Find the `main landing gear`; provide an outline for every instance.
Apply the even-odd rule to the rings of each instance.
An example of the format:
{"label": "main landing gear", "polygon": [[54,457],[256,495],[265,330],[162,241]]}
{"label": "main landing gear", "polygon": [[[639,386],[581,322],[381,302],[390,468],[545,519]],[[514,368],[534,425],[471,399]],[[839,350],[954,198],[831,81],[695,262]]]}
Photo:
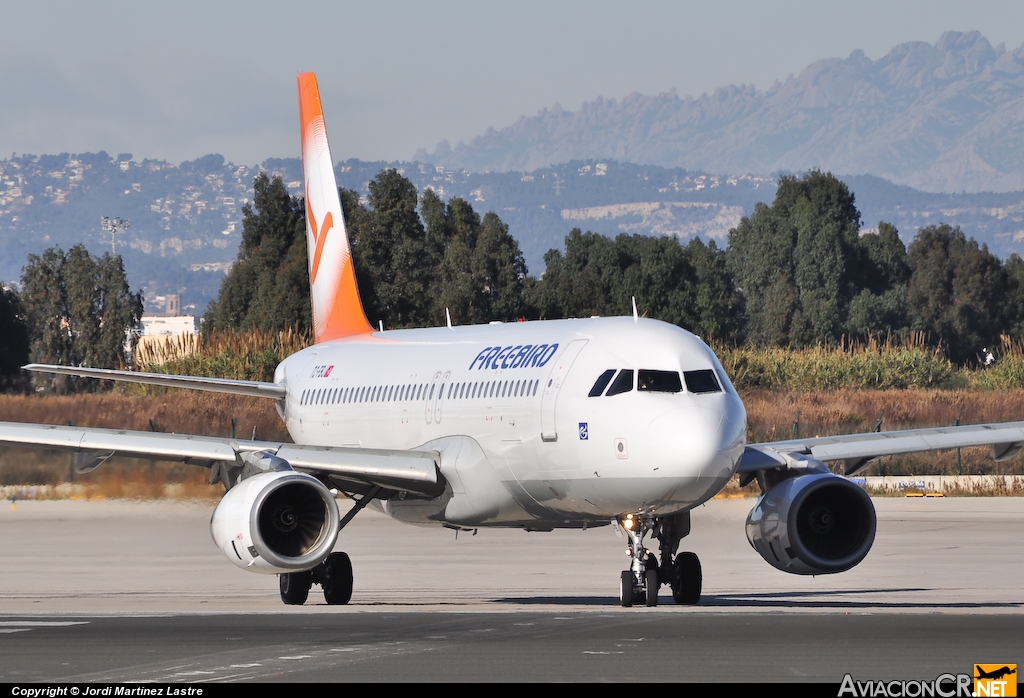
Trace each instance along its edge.
{"label": "main landing gear", "polygon": [[[349,603],[353,589],[353,574],[351,561],[347,553],[337,552],[330,554],[325,561],[311,570],[279,574],[280,593],[282,601],[288,605],[303,605],[307,599],[312,583],[321,584],[327,605],[344,605]],[[354,517],[361,510],[381,492],[381,486],[374,486],[358,500],[339,522],[339,531],[345,527]]]}
{"label": "main landing gear", "polygon": [[353,582],[352,566],[348,554],[340,553],[333,553],[322,563],[312,570],[279,574],[281,600],[287,605],[303,605],[307,599],[312,583],[321,584],[326,602],[330,605],[343,605],[348,603],[352,596]]}
{"label": "main landing gear", "polygon": [[[637,603],[643,603],[650,608],[657,605],[660,586],[665,583],[671,587],[673,599],[677,604],[692,605],[698,603],[701,594],[702,578],[700,563],[697,555],[691,552],[676,553],[680,541],[690,530],[689,511],[673,515],[660,517],[647,517],[637,514],[628,514],[617,521],[629,540],[630,569],[623,571],[620,578],[620,604],[624,607],[630,607]],[[643,538],[651,531],[660,543],[661,565],[652,552],[644,547]]]}

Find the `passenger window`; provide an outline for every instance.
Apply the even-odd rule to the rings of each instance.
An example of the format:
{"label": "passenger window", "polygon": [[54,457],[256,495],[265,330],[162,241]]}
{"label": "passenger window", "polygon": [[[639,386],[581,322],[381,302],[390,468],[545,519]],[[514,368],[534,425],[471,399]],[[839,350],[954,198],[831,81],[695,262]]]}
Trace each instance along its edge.
{"label": "passenger window", "polygon": [[633,390],[634,371],[631,369],[623,369],[618,374],[607,391],[606,396],[612,396],[623,393],[628,392]]}
{"label": "passenger window", "polygon": [[644,369],[640,369],[638,373],[637,390],[642,391],[677,393],[682,391],[682,385],[679,373],[674,371],[665,371]]}
{"label": "passenger window", "polygon": [[615,373],[615,369],[608,369],[599,376],[588,394],[589,397],[595,397],[600,396],[608,385]]}
{"label": "passenger window", "polygon": [[705,370],[687,371],[683,373],[687,391],[695,394],[722,392],[722,389],[716,376],[714,371],[710,369]]}

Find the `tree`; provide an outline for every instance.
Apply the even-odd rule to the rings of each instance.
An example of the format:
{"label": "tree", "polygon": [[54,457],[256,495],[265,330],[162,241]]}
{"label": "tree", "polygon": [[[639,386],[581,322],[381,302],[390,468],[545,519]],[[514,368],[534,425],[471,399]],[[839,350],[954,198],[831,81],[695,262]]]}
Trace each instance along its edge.
{"label": "tree", "polygon": [[475,283],[473,298],[477,303],[474,319],[479,322],[494,320],[511,320],[525,315],[525,287],[527,275],[527,268],[517,241],[511,236],[508,226],[493,212],[488,212],[484,217],[471,258],[473,279]]}
{"label": "tree", "polygon": [[757,346],[783,346],[793,342],[792,324],[799,310],[799,293],[794,276],[793,256],[795,249],[795,234],[786,221],[770,206],[758,204],[750,217],[742,219],[740,225],[729,232],[728,266],[745,301],[748,320],[747,337]]}
{"label": "tree", "polygon": [[694,270],[696,284],[693,331],[705,339],[734,343],[743,341],[746,324],[745,309],[742,296],[736,288],[732,277],[728,270],[725,250],[719,250],[713,239],[706,245],[698,238],[693,238],[684,249]]}
{"label": "tree", "polygon": [[18,294],[12,289],[2,285],[0,289],[0,337],[4,337],[0,344],[0,391],[5,392],[22,389],[28,384],[20,367],[29,362],[29,341],[28,328],[23,307]]}
{"label": "tree", "polygon": [[384,169],[369,185],[370,192],[369,203],[372,214],[359,231],[358,243],[364,272],[369,280],[379,319],[391,327],[413,327],[433,324],[429,316],[429,296],[431,279],[438,262],[436,252],[427,244],[425,230],[417,212],[418,196],[414,185],[394,169]]}
{"label": "tree", "polygon": [[[755,344],[804,346],[816,343],[834,343],[848,330],[851,303],[863,289],[865,252],[859,238],[860,216],[849,188],[831,174],[813,171],[802,177],[782,177],[772,206],[758,205],[752,215],[730,232],[728,257],[730,269],[745,299],[749,321],[749,337]],[[880,285],[888,289],[887,281]]]}
{"label": "tree", "polygon": [[620,266],[612,239],[576,228],[565,239],[565,254],[553,248],[544,255],[545,271],[541,280],[532,290],[532,304],[537,307],[542,317],[554,318],[573,317],[587,317],[593,315],[620,315],[629,313],[630,303],[629,297],[621,298],[619,287]]}
{"label": "tree", "polygon": [[859,280],[863,287],[858,294],[851,300],[847,322],[847,334],[856,337],[898,337],[906,334],[910,326],[909,309],[907,305],[907,287],[910,276],[906,250],[895,227],[880,221],[877,233],[869,233],[861,236],[859,240],[861,255]]}
{"label": "tree", "polygon": [[220,295],[210,306],[204,316],[204,330],[243,329],[281,330],[289,326],[307,332],[311,326],[311,314],[304,207],[302,201],[289,195],[280,177],[270,178],[262,171],[254,180],[254,201],[243,206],[243,235],[236,262],[222,283]]}
{"label": "tree", "polygon": [[[50,248],[42,256],[30,255],[22,276],[23,291],[22,296],[31,337],[31,356],[34,361],[74,366],[119,367],[128,363],[125,347],[129,331],[138,325],[143,309],[142,293],[130,293],[121,257],[105,254],[99,258],[91,256],[83,245],[77,245],[65,254],[60,248]],[[53,380],[56,388],[70,390],[95,389],[96,381],[58,378]]]}
{"label": "tree", "polygon": [[1007,305],[1010,284],[1005,270],[998,259],[973,239],[968,239],[959,228],[943,224],[921,228],[908,250],[908,265],[911,271],[908,290],[908,303],[912,312],[912,329],[930,334],[931,340],[944,344],[952,360],[962,363],[978,361],[983,348],[996,346],[999,336],[1012,321]]}
{"label": "tree", "polygon": [[[446,204],[432,191],[424,192],[422,203],[414,185],[395,169],[384,169],[369,184],[369,205],[364,205],[355,191],[339,189],[361,302],[371,326],[381,322],[392,329],[443,324],[445,307],[450,309],[456,322],[472,323],[515,318],[525,314],[526,267],[517,243],[497,215],[489,212],[482,220],[465,200],[456,198]],[[304,203],[288,195],[281,180],[260,174],[254,182],[254,205],[244,207],[243,239],[235,265],[222,284],[220,296],[209,308],[204,319],[204,329],[239,328],[280,329],[292,323],[304,330],[311,325]]]}
{"label": "tree", "polygon": [[692,241],[684,248],[675,237],[655,237],[640,235],[619,235],[613,240],[597,234],[574,229],[565,239],[565,255],[556,250],[550,250],[545,257],[546,269],[543,277],[530,291],[532,301],[544,317],[575,317],[625,315],[631,313],[631,298],[635,297],[638,308],[645,315],[681,326],[709,339],[737,341],[742,333],[742,301],[732,283],[722,254],[714,244],[705,245],[699,240]]}
{"label": "tree", "polygon": [[426,241],[428,249],[441,260],[434,285],[432,317],[443,319],[445,310],[449,310],[454,320],[460,323],[482,323],[494,320],[509,320],[525,315],[525,290],[527,269],[517,242],[510,234],[508,228],[493,211],[485,215],[482,221],[467,201],[457,197],[444,204],[432,190],[426,190],[421,198],[421,210],[426,226]]}
{"label": "tree", "polygon": [[1008,313],[1007,322],[1007,332],[1016,339],[1024,338],[1024,260],[1017,253],[1013,253],[1006,262],[1005,267],[1009,287],[1007,309]]}

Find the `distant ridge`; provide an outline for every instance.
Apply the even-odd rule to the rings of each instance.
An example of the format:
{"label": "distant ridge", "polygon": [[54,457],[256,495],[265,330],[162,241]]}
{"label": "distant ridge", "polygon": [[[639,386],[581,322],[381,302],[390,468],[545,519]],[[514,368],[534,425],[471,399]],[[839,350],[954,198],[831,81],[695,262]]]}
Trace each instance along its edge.
{"label": "distant ridge", "polygon": [[570,113],[557,104],[500,130],[491,129],[469,142],[451,147],[444,141],[432,153],[418,152],[414,159],[475,171],[533,170],[568,161],[611,158],[626,162],[706,171],[762,174],[818,168],[842,173],[869,174],[925,191],[942,192],[1012,191],[1024,189],[1024,46],[1007,52],[1001,44],[994,48],[980,32],[945,32],[936,43],[914,42],[900,44],[875,62],[858,50],[845,59],[825,58],[766,90],[730,85],[698,98],[679,97],[674,90],[654,96],[631,94],[621,100],[599,98]]}
{"label": "distant ridge", "polygon": [[[131,287],[143,289],[151,310],[160,307],[161,295],[181,293],[183,306],[200,314],[219,289],[223,275],[235,259],[241,237],[242,206],[253,199],[252,179],[261,168],[282,179],[293,195],[302,193],[301,164],[299,158],[269,159],[257,166],[236,165],[215,154],[179,164],[102,152],[0,158],[0,279],[0,284],[17,280],[29,254],[39,254],[52,245],[68,248],[83,241],[94,254],[111,250],[111,236],[99,226],[101,215],[131,218],[131,228],[117,239],[117,251],[124,256]],[[696,237],[726,245],[728,232],[759,203],[773,200],[777,181],[768,176],[720,174],[604,160],[574,161],[532,171],[479,173],[418,162],[366,162],[346,159],[335,166],[339,184],[368,197],[368,183],[385,167],[397,168],[421,191],[430,186],[443,199],[465,197],[479,213],[494,210],[510,227],[533,275],[544,272],[544,253],[560,247],[573,226],[610,236],[621,234],[673,235],[684,241]],[[869,175],[841,175],[854,193],[866,229],[882,220],[895,224],[908,244],[919,227],[943,222],[958,225],[1001,257],[1024,253],[1024,192],[956,194],[926,193]]]}

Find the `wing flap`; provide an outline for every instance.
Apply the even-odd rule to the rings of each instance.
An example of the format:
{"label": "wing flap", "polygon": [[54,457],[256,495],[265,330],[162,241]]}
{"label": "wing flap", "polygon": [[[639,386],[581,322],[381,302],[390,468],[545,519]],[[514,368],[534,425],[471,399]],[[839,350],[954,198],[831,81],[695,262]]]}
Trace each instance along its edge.
{"label": "wing flap", "polygon": [[192,376],[186,376],[107,369],[38,364],[24,365],[24,370],[92,378],[140,383],[160,386],[236,394],[277,399],[283,399],[286,395],[285,386],[276,383]]}
{"label": "wing flap", "polygon": [[785,467],[789,461],[783,454],[806,455],[820,461],[844,461],[862,466],[868,461],[883,456],[935,450],[988,446],[993,447],[993,456],[999,460],[1014,456],[1024,442],[1024,422],[1008,422],[881,432],[874,432],[750,444],[740,461],[739,472],[749,472],[774,467]]}
{"label": "wing flap", "polygon": [[404,490],[432,496],[440,493],[441,485],[438,475],[437,461],[438,453],[431,451],[400,451],[390,450],[320,447],[290,444],[284,444],[277,451],[277,455],[286,460],[296,469],[331,475],[336,478],[377,485],[389,489]]}
{"label": "wing flap", "polygon": [[223,438],[135,431],[5,422],[0,422],[0,443],[54,449],[79,453],[78,467],[86,471],[95,467],[113,455],[169,461],[211,467],[221,464],[232,466],[240,465],[240,452],[268,451],[287,461],[293,468],[316,475],[325,475],[345,481],[430,496],[439,494],[444,484],[437,467],[438,453],[431,451],[406,451],[320,447],[274,442],[235,440]]}

